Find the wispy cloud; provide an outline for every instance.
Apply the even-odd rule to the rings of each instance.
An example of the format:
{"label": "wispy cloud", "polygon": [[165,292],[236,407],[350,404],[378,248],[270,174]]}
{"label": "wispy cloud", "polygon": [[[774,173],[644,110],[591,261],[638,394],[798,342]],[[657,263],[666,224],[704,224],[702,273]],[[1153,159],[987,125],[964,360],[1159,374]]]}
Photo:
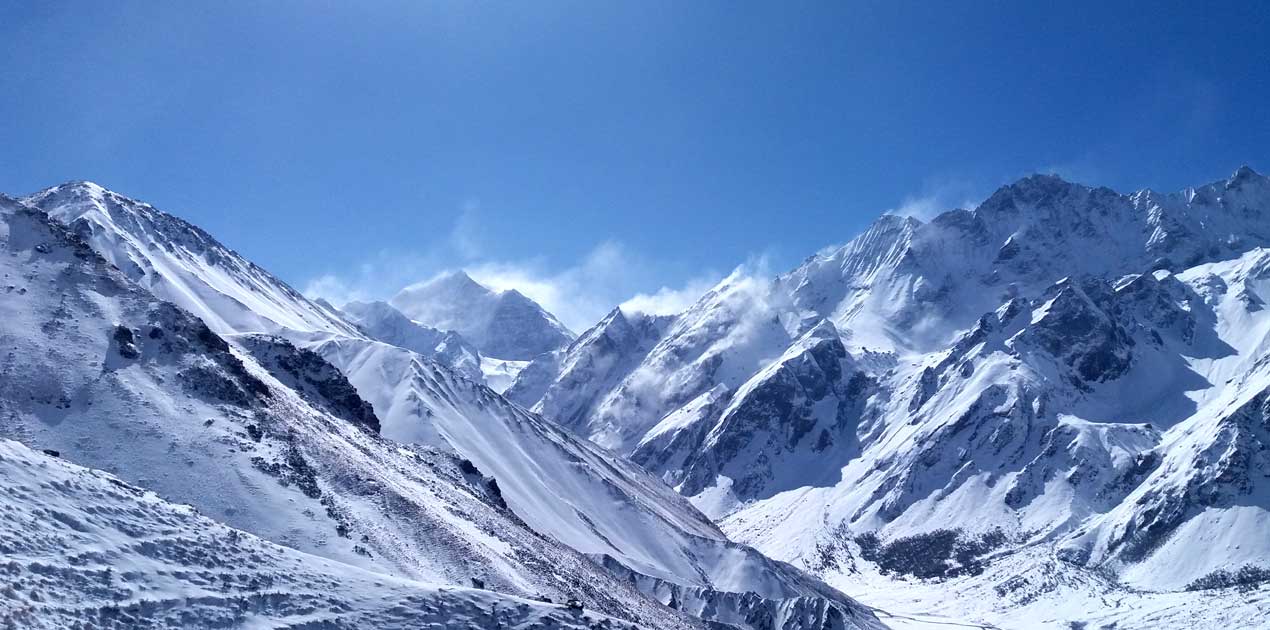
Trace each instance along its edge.
{"label": "wispy cloud", "polygon": [[373,297],[350,285],[340,276],[333,274],[325,274],[310,280],[302,291],[304,295],[312,299],[320,298],[338,306],[354,301],[365,301]]}
{"label": "wispy cloud", "polygon": [[1088,159],[1078,159],[1066,162],[1051,164],[1037,169],[1037,172],[1059,176],[1065,180],[1080,183],[1087,183],[1099,181],[1098,171]]}
{"label": "wispy cloud", "polygon": [[388,299],[403,287],[434,276],[440,272],[479,261],[487,250],[480,224],[481,217],[479,200],[471,199],[464,203],[449,230],[441,233],[421,251],[382,250],[368,254],[367,258],[353,268],[326,272],[309,280],[301,293],[312,298],[321,297],[338,306],[353,300]]}
{"label": "wispy cloud", "polygon": [[900,205],[887,211],[888,213],[928,221],[944,211],[950,209],[936,194],[916,197],[910,196],[903,199]]}
{"label": "wispy cloud", "polygon": [[620,304],[621,308],[627,312],[655,315],[668,315],[680,313],[689,307],[716,284],[720,279],[712,276],[704,276],[690,279],[680,288],[663,286],[651,293],[638,293]]}
{"label": "wispy cloud", "polygon": [[650,261],[615,241],[606,241],[596,246],[575,264],[559,269],[550,269],[541,260],[488,262],[465,267],[465,271],[479,282],[495,290],[516,289],[540,304],[576,332],[585,330],[618,305],[633,311],[661,314],[669,314],[683,310],[708,290],[723,274],[707,274],[687,280],[680,288],[663,286],[650,293],[647,288],[655,279],[651,277],[653,266]]}
{"label": "wispy cloud", "polygon": [[466,203],[448,233],[426,254],[380,251],[355,268],[316,276],[305,285],[303,293],[311,297],[321,297],[339,306],[352,300],[389,299],[405,286],[434,277],[441,273],[462,269],[479,282],[494,290],[517,290],[540,304],[576,332],[584,331],[618,304],[631,311],[664,314],[678,312],[688,306],[713,286],[724,274],[707,271],[688,279],[678,286],[665,283],[666,267],[614,240],[600,242],[578,260],[562,265],[540,258],[507,260],[491,257],[481,229],[479,202]]}
{"label": "wispy cloud", "polygon": [[429,277],[444,268],[442,260],[456,260],[455,255],[443,248],[432,254],[421,254],[384,250],[369,255],[367,259],[353,268],[337,271],[330,271],[310,279],[304,286],[302,293],[311,298],[322,298],[338,306],[353,300],[385,299],[396,293],[400,288],[420,279]]}
{"label": "wispy cloud", "polygon": [[890,214],[915,218],[927,222],[946,211],[958,208],[973,209],[984,197],[983,191],[973,182],[966,178],[947,176],[929,178],[923,182],[919,192],[905,196],[897,206],[886,211]]}
{"label": "wispy cloud", "polygon": [[480,227],[480,200],[472,199],[465,202],[462,210],[449,233],[448,242],[457,254],[465,260],[477,259],[484,254],[485,248]]}

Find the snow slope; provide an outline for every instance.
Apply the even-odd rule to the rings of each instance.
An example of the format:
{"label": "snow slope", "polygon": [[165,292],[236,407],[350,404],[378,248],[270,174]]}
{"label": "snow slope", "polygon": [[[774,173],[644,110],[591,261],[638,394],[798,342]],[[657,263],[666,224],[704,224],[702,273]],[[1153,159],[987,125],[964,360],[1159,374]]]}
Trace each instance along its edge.
{"label": "snow slope", "polygon": [[370,627],[387,629],[458,628],[637,628],[636,624],[581,611],[487,591],[422,583],[366,570],[280,546],[206,518],[191,507],[169,503],[157,495],[105,473],[82,468],[33,451],[14,441],[2,440],[0,448],[0,538],[5,586],[0,591],[0,623],[8,627],[62,629],[89,623],[105,628],[315,627],[337,629]]}
{"label": "snow slope", "polygon": [[531,527],[593,557],[605,559],[619,575],[633,574],[647,579],[643,588],[663,602],[684,601],[669,597],[668,587],[702,591],[698,596],[705,603],[696,612],[714,621],[727,606],[721,599],[746,596],[748,604],[760,603],[758,610],[747,610],[748,624],[762,625],[763,615],[780,615],[781,607],[809,601],[817,610],[802,613],[821,622],[838,615],[866,627],[871,621],[857,604],[789,566],[768,560],[750,548],[732,543],[707,519],[675,492],[637,467],[511,403],[479,383],[459,376],[400,347],[350,338],[315,339],[306,345],[340,368],[382,415],[383,435],[397,441],[453,449],[495,479],[510,509]]}
{"label": "snow slope", "polygon": [[495,292],[474,281],[465,272],[459,271],[442,275],[429,281],[406,287],[391,299],[391,303],[412,319],[430,327],[455,331],[476,345],[484,356],[501,359],[528,360],[566,345],[575,337],[567,328],[535,302],[514,290]]}

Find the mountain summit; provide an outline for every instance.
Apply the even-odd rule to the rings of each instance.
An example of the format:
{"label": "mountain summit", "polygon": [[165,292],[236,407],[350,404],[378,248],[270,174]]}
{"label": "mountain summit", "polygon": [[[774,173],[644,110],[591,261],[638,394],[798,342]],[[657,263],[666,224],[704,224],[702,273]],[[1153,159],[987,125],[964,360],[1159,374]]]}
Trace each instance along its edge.
{"label": "mountain summit", "polygon": [[455,331],[474,344],[485,357],[513,360],[528,360],[566,345],[576,336],[537,303],[515,290],[494,291],[475,281],[463,270],[443,274],[425,282],[406,287],[390,300],[391,304],[411,319],[437,329]]}

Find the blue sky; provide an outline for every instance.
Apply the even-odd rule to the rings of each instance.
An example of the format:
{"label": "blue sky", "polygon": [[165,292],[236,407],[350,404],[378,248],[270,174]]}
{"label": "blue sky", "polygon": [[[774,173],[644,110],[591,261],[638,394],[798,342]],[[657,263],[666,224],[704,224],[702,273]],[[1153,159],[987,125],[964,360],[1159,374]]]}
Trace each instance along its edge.
{"label": "blue sky", "polygon": [[445,269],[465,266],[490,283],[527,289],[577,329],[617,302],[664,288],[661,302],[671,304],[745,261],[781,272],[824,246],[847,240],[883,210],[926,213],[981,199],[1001,184],[1035,170],[1120,189],[1175,189],[1224,177],[1242,163],[1270,170],[1270,4],[1049,3],[601,2],[160,3],[0,3],[0,191],[18,194],[70,179],[89,179],[190,219],[296,286],[335,295],[382,296]]}

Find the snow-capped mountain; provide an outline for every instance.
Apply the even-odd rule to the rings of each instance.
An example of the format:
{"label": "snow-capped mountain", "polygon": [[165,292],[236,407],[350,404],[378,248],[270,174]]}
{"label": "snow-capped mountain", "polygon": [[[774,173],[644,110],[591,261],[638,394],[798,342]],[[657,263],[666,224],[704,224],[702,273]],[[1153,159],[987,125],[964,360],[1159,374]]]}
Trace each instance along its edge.
{"label": "snow-capped mountain", "polygon": [[[317,355],[272,335],[238,335],[225,340],[192,314],[139,288],[83,240],[40,211],[0,197],[0,269],[6,298],[0,302],[0,335],[7,358],[0,367],[0,434],[35,448],[51,450],[76,463],[104,470],[172,501],[190,504],[207,516],[284,546],[377,574],[438,585],[478,585],[513,596],[581,599],[588,608],[641,624],[694,628],[696,621],[659,604],[575,550],[530,529],[508,509],[496,482],[464,459],[421,446],[409,448],[379,437],[380,420],[342,374]],[[133,535],[144,540],[152,533],[136,530]],[[30,500],[47,501],[41,489]]]}
{"label": "snow-capped mountain", "polygon": [[[1270,180],[1244,167],[1226,180],[1172,194],[1143,191],[1129,195],[1070,183],[1053,176],[1032,176],[1000,189],[976,209],[949,211],[929,221],[885,215],[858,237],[770,281],[734,273],[683,313],[631,335],[624,314],[607,318],[565,350],[533,361],[507,395],[630,457],[689,497],[733,538],[820,574],[849,592],[877,592],[861,581],[868,572],[941,579],[980,574],[1019,585],[1031,579],[1016,561],[1028,549],[1047,549],[1066,567],[1112,577],[1109,584],[1171,591],[1214,584],[1270,582],[1270,495],[1266,491],[1266,332],[1262,271],[1270,241]],[[1022,603],[1003,598],[978,618],[998,619]],[[1094,611],[1065,610],[1074,623],[1096,618]],[[993,562],[1018,574],[984,571]]]}
{"label": "snow-capped mountain", "polygon": [[[1269,402],[1270,180],[1243,167],[1226,180],[1172,194],[1115,192],[1036,175],[1004,187],[973,210],[952,210],[928,222],[886,215],[858,237],[771,280],[735,272],[678,316],[656,317],[616,310],[575,339],[524,296],[494,293],[457,274],[405,290],[391,304],[350,304],[344,311],[308,300],[191,225],[89,183],[63,185],[17,201],[0,198],[5,301],[0,304],[0,434],[106,471],[290,550],[263,563],[305,563],[305,576],[382,575],[387,583],[475,585],[501,593],[454,595],[487,606],[510,597],[579,597],[588,609],[643,627],[880,627],[874,613],[827,585],[894,607],[1008,627],[1226,627],[1256,624],[1270,600]],[[502,358],[457,325],[468,323],[520,349]],[[485,385],[493,358],[514,381],[503,396]],[[61,602],[96,609],[96,594],[63,591]],[[925,617],[879,612],[888,623],[907,628]],[[18,452],[13,459],[42,470],[39,456]]]}
{"label": "snow-capped mountain", "polygon": [[391,304],[415,321],[438,329],[455,331],[474,344],[484,356],[498,359],[527,360],[567,345],[575,336],[552,315],[532,300],[515,290],[496,292],[476,282],[462,270],[441,275],[429,281],[406,287],[390,300]]}
{"label": "snow-capped mountain", "polygon": [[[276,291],[270,308],[279,312],[323,314],[330,326],[293,329],[254,316],[247,300],[203,298],[192,303],[213,321],[235,323],[218,334],[189,313],[132,282],[95,249],[118,253],[117,243],[142,244],[128,258],[159,261],[143,276],[155,286],[170,286],[178,276],[186,292],[205,296],[252,295],[251,285],[286,286],[254,267],[206,236],[199,249],[169,249],[167,234],[143,239],[129,231],[137,222],[118,220],[88,232],[76,218],[69,222],[82,238],[36,208],[12,202],[11,277],[27,279],[10,287],[26,301],[10,301],[0,337],[13,340],[13,363],[0,394],[5,436],[59,451],[77,463],[104,469],[274,542],[374,571],[442,584],[479,584],[515,596],[580,597],[589,608],[655,628],[696,623],[661,605],[668,604],[710,620],[748,626],[877,628],[873,613],[815,579],[730,541],[691,505],[645,472],[505,401],[475,379],[401,346],[384,343],[330,307]],[[109,198],[116,215],[142,208],[155,225],[185,225],[156,210],[85,183],[55,189],[85,205]],[[212,281],[200,275],[206,251],[223,252]],[[32,251],[81,262],[43,267]],[[63,202],[60,217],[84,215]],[[58,334],[48,338],[25,333],[46,328]]]}

